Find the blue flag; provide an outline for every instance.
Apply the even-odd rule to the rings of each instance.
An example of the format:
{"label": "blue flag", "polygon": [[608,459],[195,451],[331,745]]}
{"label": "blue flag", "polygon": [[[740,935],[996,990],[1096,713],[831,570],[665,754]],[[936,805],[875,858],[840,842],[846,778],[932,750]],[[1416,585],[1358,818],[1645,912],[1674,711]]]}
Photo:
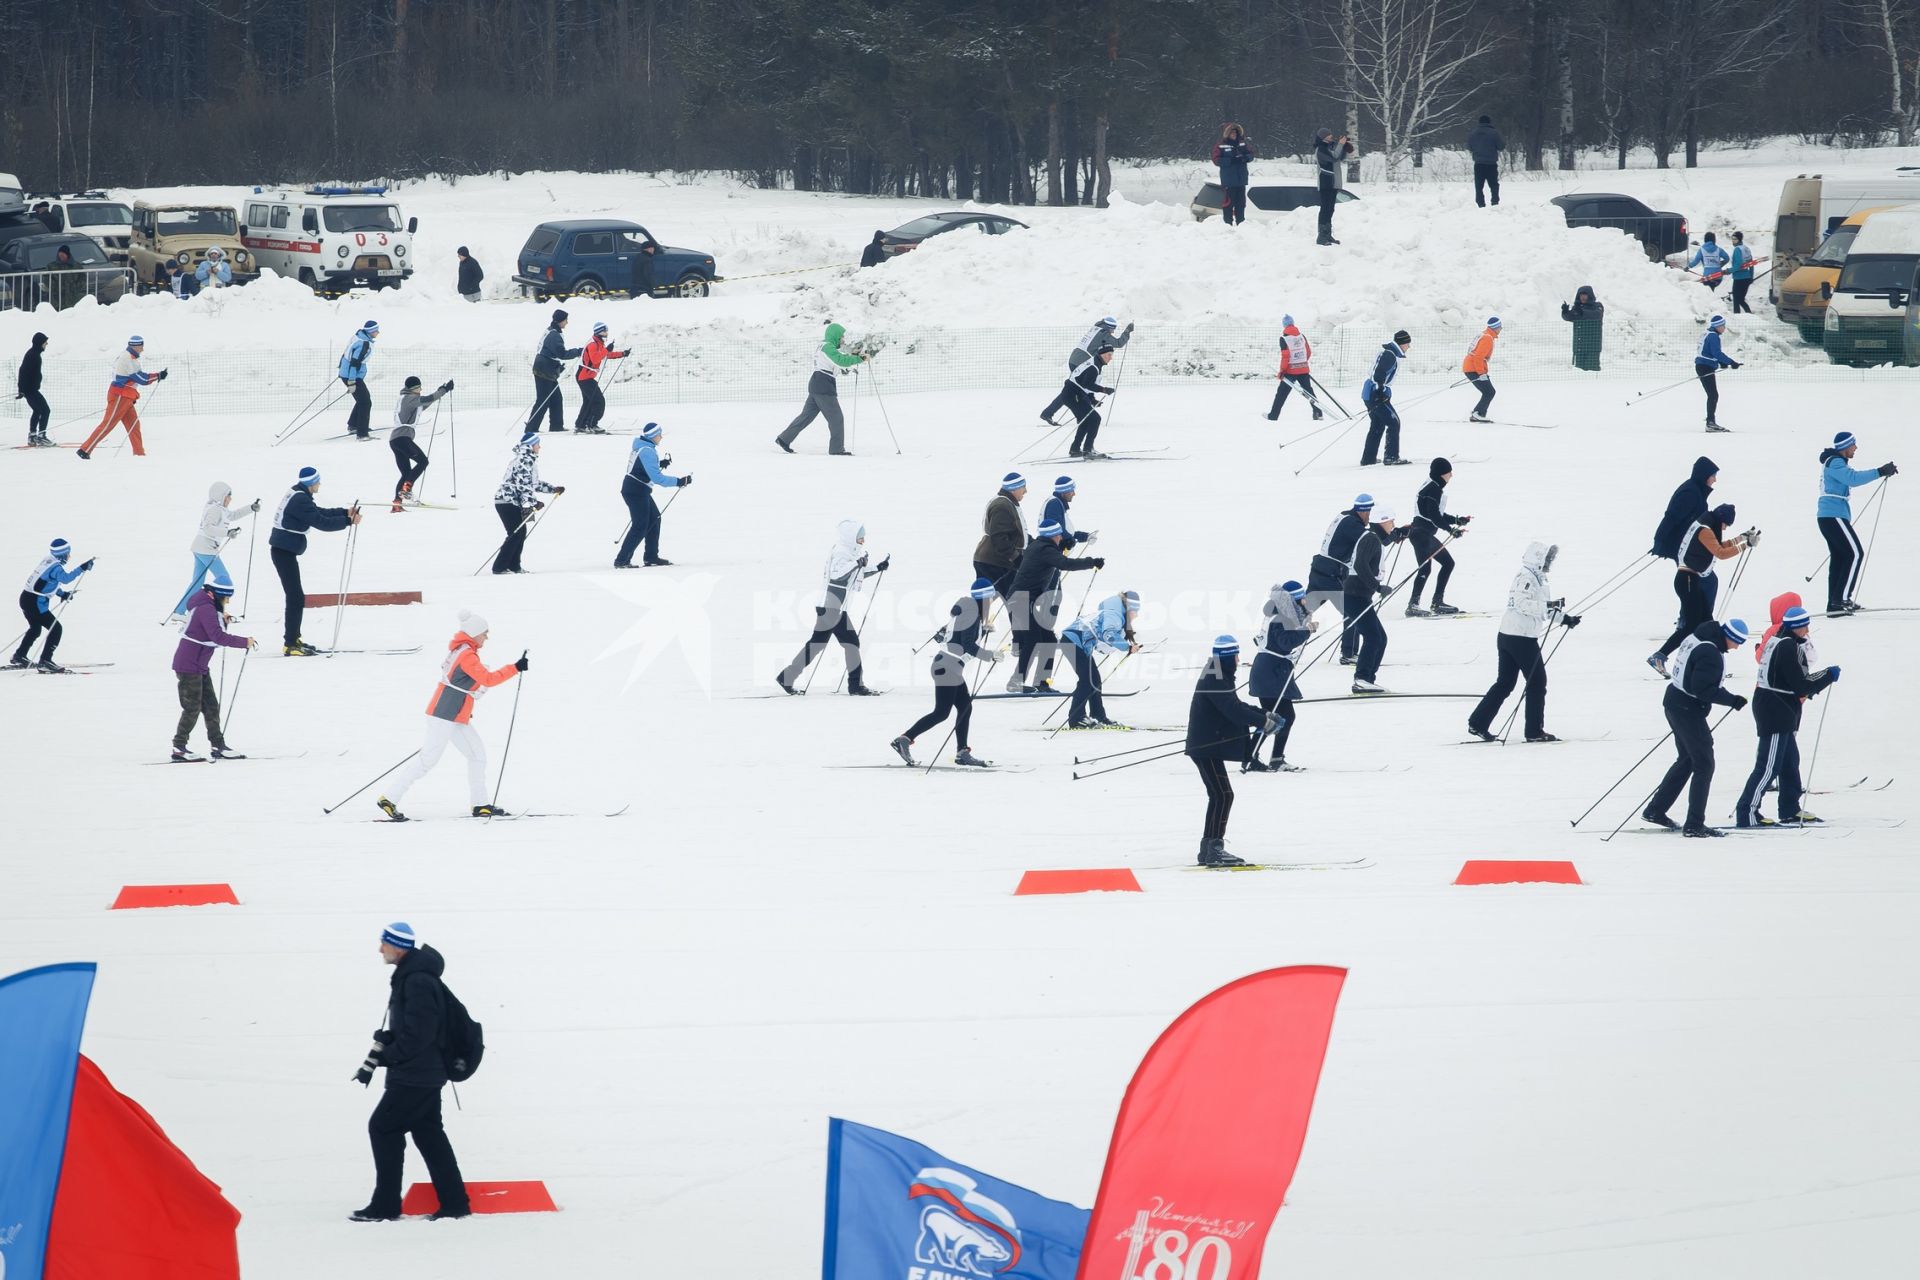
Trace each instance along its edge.
{"label": "blue flag", "polygon": [[1090,1217],[1089,1212],[957,1164],[929,1148],[888,1132],[835,1118],[830,1123],[822,1280],[1073,1280]]}
{"label": "blue flag", "polygon": [[92,963],[69,963],[33,969],[0,980],[0,1182],[0,1275],[9,1280],[42,1280],[48,1229],[62,1166],[82,1031],[96,968]]}

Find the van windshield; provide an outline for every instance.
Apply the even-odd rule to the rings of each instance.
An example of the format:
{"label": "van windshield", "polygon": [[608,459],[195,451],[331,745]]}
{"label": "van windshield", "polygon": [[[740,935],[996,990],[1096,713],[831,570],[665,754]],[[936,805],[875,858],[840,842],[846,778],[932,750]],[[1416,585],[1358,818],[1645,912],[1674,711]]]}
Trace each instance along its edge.
{"label": "van windshield", "polygon": [[1807,265],[1839,267],[1844,263],[1849,248],[1859,233],[1860,227],[1843,225],[1832,232],[1813,255],[1807,261]]}
{"label": "van windshield", "polygon": [[1838,287],[1839,291],[1853,293],[1881,293],[1893,288],[1909,289],[1913,285],[1916,267],[1920,265],[1920,255],[1869,255],[1850,256],[1845,263]]}
{"label": "van windshield", "polygon": [[234,237],[237,218],[231,209],[209,208],[190,210],[162,210],[157,212],[157,235],[164,236]]}
{"label": "van windshield", "polygon": [[130,225],[132,221],[132,211],[127,205],[115,203],[72,203],[65,206],[69,224],[74,227],[91,226],[121,226]]}
{"label": "van windshield", "polygon": [[398,231],[400,227],[397,210],[393,205],[329,205],[323,207],[322,213],[325,229],[330,232]]}

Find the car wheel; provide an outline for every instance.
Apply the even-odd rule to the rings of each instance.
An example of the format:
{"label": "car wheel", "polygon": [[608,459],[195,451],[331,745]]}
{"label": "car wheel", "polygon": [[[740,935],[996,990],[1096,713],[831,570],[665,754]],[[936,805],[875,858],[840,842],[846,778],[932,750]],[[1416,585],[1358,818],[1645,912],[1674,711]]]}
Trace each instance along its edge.
{"label": "car wheel", "polygon": [[588,276],[575,281],[570,291],[573,296],[587,298],[598,298],[606,292],[604,286],[598,279]]}
{"label": "car wheel", "polygon": [[697,272],[689,271],[680,278],[676,285],[675,295],[683,298],[706,297],[711,294],[711,281]]}

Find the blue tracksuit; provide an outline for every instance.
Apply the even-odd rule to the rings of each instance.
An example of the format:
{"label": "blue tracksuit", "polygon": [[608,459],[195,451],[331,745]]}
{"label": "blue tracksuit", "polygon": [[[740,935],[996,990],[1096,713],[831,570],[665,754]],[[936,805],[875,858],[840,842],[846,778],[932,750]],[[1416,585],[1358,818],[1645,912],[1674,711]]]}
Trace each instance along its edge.
{"label": "blue tracksuit", "polygon": [[1709,328],[1702,337],[1695,359],[1696,369],[1714,369],[1732,367],[1737,363],[1724,354],[1720,332]]}
{"label": "blue tracksuit", "polygon": [[1729,261],[1729,254],[1715,242],[1703,242],[1691,257],[1687,264],[1689,269],[1699,265],[1703,279],[1711,280],[1717,277],[1723,272]]}
{"label": "blue tracksuit", "polygon": [[1101,602],[1092,621],[1079,617],[1062,631],[1061,638],[1073,646],[1070,654],[1077,678],[1067,717],[1070,724],[1082,721],[1090,709],[1093,719],[1103,721],[1107,718],[1102,697],[1102,680],[1094,658],[1100,649],[1125,652],[1132,642],[1127,632],[1126,604],[1123,595],[1115,595]]}
{"label": "blue tracksuit", "polygon": [[1056,521],[1067,531],[1071,541],[1078,544],[1087,542],[1090,535],[1086,532],[1074,530],[1069,517],[1069,504],[1060,495],[1052,495],[1044,506],[1041,522]]}
{"label": "blue tracksuit", "polygon": [[357,331],[340,359],[337,376],[346,381],[364,381],[367,375],[367,365],[376,335],[371,329],[363,327]]}
{"label": "blue tracksuit", "polygon": [[659,543],[661,528],[660,510],[651,495],[653,486],[676,488],[682,484],[681,478],[666,475],[661,469],[656,444],[636,438],[622,483],[622,498],[629,511],[631,522],[614,561],[617,567],[630,566],[633,553],[645,541],[644,563],[653,563],[659,560]]}
{"label": "blue tracksuit", "polygon": [[1821,477],[1821,491],[1816,512],[1817,518],[1851,519],[1850,492],[1852,487],[1864,485],[1880,478],[1878,469],[1858,470],[1851,467],[1843,456],[1830,450],[1825,453]]}
{"label": "blue tracksuit", "polygon": [[80,578],[86,570],[85,565],[69,569],[65,562],[50,554],[43,557],[30,576],[22,594],[37,597],[42,612],[48,610],[53,597]]}
{"label": "blue tracksuit", "polygon": [[1370,404],[1377,392],[1387,399],[1391,400],[1391,385],[1396,376],[1403,357],[1397,344],[1390,342],[1384,344],[1377,358],[1372,375],[1364,382],[1361,392],[1362,404]]}
{"label": "blue tracksuit", "polygon": [[1754,268],[1755,256],[1745,244],[1734,246],[1730,256],[1731,278],[1735,280],[1750,280],[1754,278],[1755,272]]}
{"label": "blue tracksuit", "polygon": [[349,509],[319,507],[306,486],[294,486],[283,499],[273,518],[269,541],[270,547],[299,555],[307,549],[307,533],[311,528],[334,533],[345,529],[350,525]]}

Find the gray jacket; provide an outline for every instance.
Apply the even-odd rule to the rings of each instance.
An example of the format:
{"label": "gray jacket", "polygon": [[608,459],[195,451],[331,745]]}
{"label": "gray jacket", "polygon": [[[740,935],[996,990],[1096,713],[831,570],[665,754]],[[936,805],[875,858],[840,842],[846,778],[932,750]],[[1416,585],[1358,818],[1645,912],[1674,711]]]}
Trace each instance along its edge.
{"label": "gray jacket", "polygon": [[415,437],[420,410],[440,399],[444,392],[438,391],[423,396],[417,390],[402,391],[395,409],[393,425],[389,434],[389,440]]}

